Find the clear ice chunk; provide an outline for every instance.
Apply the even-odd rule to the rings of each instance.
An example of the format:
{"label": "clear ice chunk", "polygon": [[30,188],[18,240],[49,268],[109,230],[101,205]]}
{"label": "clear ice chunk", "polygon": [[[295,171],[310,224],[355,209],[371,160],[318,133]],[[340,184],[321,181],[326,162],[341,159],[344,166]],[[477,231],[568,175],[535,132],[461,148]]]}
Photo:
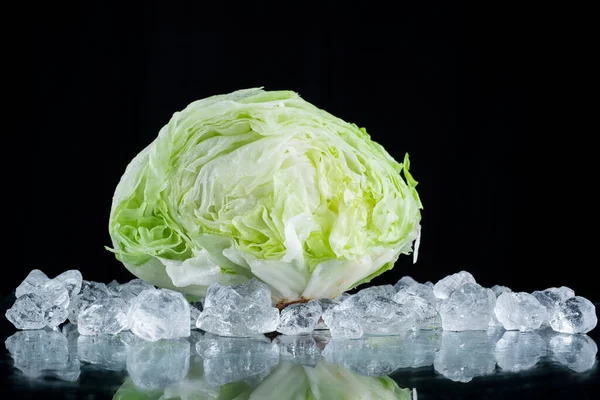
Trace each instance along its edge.
{"label": "clear ice chunk", "polygon": [[79,294],[75,295],[70,303],[68,308],[69,314],[68,320],[72,323],[77,324],[79,313],[95,302],[110,297],[109,292],[105,284],[91,281],[86,281],[84,280]]}
{"label": "clear ice chunk", "polygon": [[44,309],[42,314],[45,325],[51,328],[55,328],[67,320],[68,316],[68,310],[64,308],[57,306],[53,306],[48,308]]}
{"label": "clear ice chunk", "polygon": [[69,298],[71,299],[81,291],[82,285],[83,280],[81,272],[77,270],[68,270],[58,275],[54,279],[62,283],[66,288],[68,292]]}
{"label": "clear ice chunk", "polygon": [[240,295],[251,302],[263,306],[272,306],[272,301],[270,289],[263,283],[254,278],[242,284],[233,285],[230,287]]}
{"label": "clear ice chunk", "polygon": [[312,335],[295,336],[279,335],[273,341],[278,347],[281,358],[297,364],[314,367],[322,358],[321,352],[315,339]]}
{"label": "clear ice chunk", "polygon": [[209,286],[204,303],[204,308],[197,321],[197,327],[202,330],[223,336],[247,337],[275,331],[280,321],[279,310],[271,305],[271,299],[268,287],[254,278],[243,285],[225,286],[215,282]]}
{"label": "clear ice chunk", "polygon": [[544,325],[546,325],[556,309],[560,304],[570,298],[576,296],[573,290],[565,286],[559,287],[553,287],[540,291],[535,291],[531,293],[547,310],[547,318],[545,322],[544,320]]}
{"label": "clear ice chunk", "polygon": [[505,286],[499,285],[495,285],[491,287],[491,289],[494,293],[496,297],[501,296],[499,295],[505,292],[511,292],[513,291],[509,288]]}
{"label": "clear ice chunk", "polygon": [[66,381],[72,382],[78,380],[80,373],[80,366],[78,361],[74,358],[69,357],[69,350],[67,338],[61,332],[44,329],[37,330],[28,330],[16,332],[5,341],[5,345],[13,360],[14,366],[18,369],[26,376],[32,378],[54,377]]}
{"label": "clear ice chunk", "polygon": [[433,290],[436,297],[442,299],[448,299],[453,292],[462,285],[466,283],[476,283],[475,279],[469,272],[465,271],[460,271],[460,272],[453,274],[447,276],[438,281],[434,286]]}
{"label": "clear ice chunk", "polygon": [[433,282],[429,281],[428,281],[423,284],[429,287],[433,290],[434,286]]}
{"label": "clear ice chunk", "polygon": [[122,341],[119,335],[99,335],[97,336],[79,336],[77,340],[77,352],[79,360],[83,362],[98,366],[105,370],[120,371],[126,369],[127,351],[127,347],[126,343]]}
{"label": "clear ice chunk", "polygon": [[415,316],[415,321],[417,329],[436,329],[441,327],[441,319],[436,308],[436,299],[431,288],[423,284],[415,283],[409,285],[399,286],[398,292],[394,295],[393,300],[399,304],[408,308]]}
{"label": "clear ice chunk", "polygon": [[190,360],[190,343],[185,339],[176,339],[172,340],[160,340],[153,342],[137,341],[132,346],[128,346],[127,351],[126,365],[128,374],[137,387],[147,390],[160,390],[177,383],[183,379],[188,373]]}
{"label": "clear ice chunk", "polygon": [[188,302],[181,293],[166,289],[149,289],[142,292],[134,299],[129,311],[129,319],[130,329],[132,333],[141,338],[148,341],[156,341],[162,339],[172,339],[186,337],[190,337],[190,307]]}
{"label": "clear ice chunk", "polygon": [[[386,335],[397,334],[408,330],[415,329],[415,314],[407,307],[399,304],[389,298],[378,296],[378,292],[366,292],[362,291],[347,299],[334,309],[346,310],[353,317],[352,319],[360,323],[365,334],[378,335]],[[331,337],[336,337],[333,332]]]}
{"label": "clear ice chunk", "polygon": [[465,283],[452,292],[449,298],[442,303],[440,307],[440,314],[442,322],[442,328],[446,331],[487,330],[496,300],[496,298],[491,289],[482,287],[475,283]]}
{"label": "clear ice chunk", "polygon": [[549,318],[549,323],[553,330],[558,332],[574,334],[579,333],[587,333],[596,327],[598,321],[594,304],[585,298],[580,296],[575,296],[569,298],[562,302],[554,309],[553,313]]}
{"label": "clear ice chunk", "polygon": [[434,369],[439,373],[451,380],[457,382],[469,382],[475,377],[488,375],[494,372],[496,365],[494,356],[495,344],[485,331],[471,331],[457,332],[443,331],[440,350],[435,354],[434,363]]}
{"label": "clear ice chunk", "polygon": [[26,294],[16,299],[12,307],[6,311],[6,318],[18,329],[25,330],[42,329],[45,325],[43,311],[38,305],[35,294]]}
{"label": "clear ice chunk", "polygon": [[400,278],[394,286],[395,291],[398,291],[403,289],[414,285],[418,285],[419,283],[411,277],[409,276],[402,276],[404,277]]}
{"label": "clear ice chunk", "polygon": [[598,349],[594,340],[587,335],[577,335],[556,333],[550,335],[548,342],[548,348],[553,359],[561,364],[574,371],[579,373],[591,370],[594,366],[596,362],[596,357]]}
{"label": "clear ice chunk", "polygon": [[361,324],[351,310],[341,309],[338,307],[334,307],[323,313],[322,317],[326,326],[328,326],[332,338],[341,339],[357,339],[363,336],[364,332]]}
{"label": "clear ice chunk", "polygon": [[106,286],[108,291],[110,295],[115,297],[119,297],[119,289],[121,285],[118,281],[114,280],[113,280],[108,284]]}
{"label": "clear ice chunk", "polygon": [[[318,300],[320,305],[321,305],[322,311],[324,313],[340,304],[341,304],[341,301],[334,300],[334,299],[323,298]],[[315,328],[315,330],[327,330],[328,328],[326,324],[324,322],[323,318],[321,317]]]}
{"label": "clear ice chunk", "polygon": [[497,298],[494,310],[494,314],[496,318],[506,330],[532,331],[540,328],[542,324],[546,319],[546,308],[531,294],[524,292],[504,292]]}
{"label": "clear ice chunk", "polygon": [[502,369],[506,371],[515,372],[527,370],[535,366],[540,359],[546,355],[547,351],[547,344],[537,333],[531,332],[523,332],[507,331],[496,344],[494,353],[497,365]]}
{"label": "clear ice chunk", "polygon": [[50,280],[47,275],[40,270],[34,268],[27,276],[16,289],[15,293],[16,299],[26,294],[32,293],[36,293],[41,286],[45,283]]}
{"label": "clear ice chunk", "polygon": [[129,328],[129,319],[127,313],[127,305],[122,299],[113,297],[109,297],[99,300],[81,311],[78,317],[78,331],[80,335],[89,336],[94,336],[104,334],[109,334],[113,335]]}
{"label": "clear ice chunk", "polygon": [[393,286],[388,284],[389,285],[381,285],[368,287],[359,291],[355,294],[363,298],[376,297],[382,297],[391,299],[395,296],[396,291]]}
{"label": "clear ice chunk", "polygon": [[139,295],[142,292],[149,289],[155,289],[154,286],[146,282],[141,279],[134,279],[126,283],[119,285],[117,289],[120,297],[126,302],[128,302]]}
{"label": "clear ice chunk", "polygon": [[261,382],[279,362],[279,353],[278,346],[270,341],[264,336],[248,338],[221,337],[208,333],[196,344],[196,351],[204,360],[204,370],[207,382],[216,386],[243,380],[255,382]]}
{"label": "clear ice chunk", "polygon": [[340,303],[347,299],[347,298],[351,296],[351,294],[344,292],[335,298],[334,300],[340,302]]}
{"label": "clear ice chunk", "polygon": [[322,308],[318,300],[310,300],[309,302],[303,303],[295,303],[289,305],[280,312],[280,320],[277,331],[285,335],[299,335],[308,334],[314,331],[322,314]]}

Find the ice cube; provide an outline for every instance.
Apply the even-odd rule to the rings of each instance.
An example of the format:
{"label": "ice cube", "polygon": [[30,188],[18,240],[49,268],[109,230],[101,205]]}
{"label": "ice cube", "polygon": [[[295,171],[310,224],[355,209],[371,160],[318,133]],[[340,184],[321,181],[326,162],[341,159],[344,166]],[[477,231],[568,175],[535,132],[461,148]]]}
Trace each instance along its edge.
{"label": "ice cube", "polygon": [[120,371],[126,369],[127,349],[127,345],[123,342],[119,336],[107,335],[99,335],[97,336],[79,336],[77,340],[77,349],[78,357],[80,361],[95,365],[107,370]]}
{"label": "ice cube", "polygon": [[218,386],[251,378],[256,382],[262,381],[279,361],[279,353],[277,345],[271,342],[264,336],[247,338],[220,337],[213,334],[207,333],[196,345],[197,352],[204,360],[204,371],[206,379],[211,385]]}
{"label": "ice cube", "polygon": [[499,285],[495,285],[491,287],[491,289],[494,293],[496,297],[505,292],[511,292],[513,291],[509,288],[505,286]]}
{"label": "ice cube", "polygon": [[553,287],[540,291],[535,291],[531,294],[547,309],[547,318],[544,324],[546,325],[556,309],[560,303],[570,298],[576,296],[573,290],[565,286],[559,287]]}
{"label": "ice cube", "polygon": [[546,342],[537,333],[531,332],[523,332],[507,331],[496,344],[494,353],[496,361],[499,367],[506,371],[517,372],[529,369],[536,365],[539,360],[546,355],[547,349]]}
{"label": "ice cube", "polygon": [[465,271],[460,271],[460,272],[446,276],[440,280],[435,284],[433,289],[434,295],[438,298],[444,299],[448,299],[453,292],[462,285],[466,283],[476,283],[475,279],[469,272]]}
{"label": "ice cube", "polygon": [[279,324],[277,328],[277,331],[286,335],[299,335],[311,333],[315,328],[322,314],[322,309],[320,303],[316,300],[311,300],[306,303],[295,303],[288,306],[281,311]]}
{"label": "ice cube", "polygon": [[77,270],[68,270],[55,277],[54,279],[62,283],[66,288],[68,292],[69,298],[71,299],[81,291],[83,281],[81,272]]}
{"label": "ice cube", "polygon": [[39,329],[43,328],[45,324],[43,312],[36,299],[36,294],[26,294],[16,299],[15,302],[11,308],[6,311],[6,317],[17,329],[28,330]]}
{"label": "ice cube", "polygon": [[335,301],[342,302],[347,299],[347,298],[351,296],[351,294],[344,292],[335,298]]}
{"label": "ice cube", "polygon": [[149,289],[140,293],[134,300],[129,312],[130,331],[140,338],[149,341],[156,341],[160,339],[172,339],[190,336],[190,310],[189,303],[181,293],[166,289]]}
{"label": "ice cube", "polygon": [[440,307],[440,314],[442,321],[442,328],[447,331],[487,330],[496,300],[496,298],[491,289],[484,288],[475,283],[466,283],[461,286],[451,293],[450,297],[443,302]]}
{"label": "ice cube", "polygon": [[125,302],[128,302],[139,295],[142,292],[149,289],[155,289],[154,286],[146,282],[141,279],[134,279],[117,287],[119,295]]}
{"label": "ice cube", "polygon": [[[209,286],[204,303],[204,309],[197,320],[197,327],[205,331],[224,336],[235,336],[239,337],[250,336],[275,331],[279,323],[279,310],[271,306],[270,294],[267,303],[266,291],[270,292],[266,285],[254,279],[243,285],[225,286],[215,282]],[[247,297],[241,294],[249,294]],[[251,289],[257,292],[250,291]]]}
{"label": "ice cube", "polygon": [[233,285],[230,287],[238,293],[238,294],[247,299],[251,302],[263,306],[271,306],[272,304],[271,293],[268,287],[263,283],[254,278],[247,282],[240,284]]}
{"label": "ice cube", "polygon": [[80,368],[79,363],[76,359],[69,356],[69,349],[67,339],[61,332],[44,329],[30,330],[16,332],[6,340],[5,344],[13,360],[14,366],[30,378],[42,378],[46,376],[51,376],[63,380],[72,382],[78,380],[80,373]]}
{"label": "ice cube", "polygon": [[314,367],[322,359],[321,352],[315,339],[312,335],[294,336],[281,335],[276,337],[273,342],[278,346],[280,355],[284,359],[297,364]]}
{"label": "ice cube", "polygon": [[451,380],[457,382],[469,382],[475,377],[493,374],[496,364],[494,356],[495,343],[490,338],[485,331],[471,331],[457,332],[443,331],[440,350],[435,354],[434,363],[434,369],[439,373]]}
{"label": "ice cube", "polygon": [[409,276],[403,276],[402,278],[398,280],[396,284],[394,286],[395,291],[398,291],[407,287],[408,287],[419,284],[416,280]]}
{"label": "ice cube", "polygon": [[50,280],[41,270],[33,269],[27,276],[16,289],[15,293],[16,299],[26,294],[32,293],[36,293],[41,286],[45,283]]}
{"label": "ice cube", "polygon": [[577,335],[556,333],[551,333],[548,343],[548,347],[554,360],[574,371],[581,373],[592,369],[596,362],[597,346],[594,340],[585,334],[581,335]]}
{"label": "ice cube", "polygon": [[92,304],[102,299],[110,297],[109,292],[105,284],[91,281],[86,281],[84,280],[79,294],[75,295],[69,305],[68,312],[69,310],[69,321],[72,323],[77,324],[79,313]]}
{"label": "ice cube", "polygon": [[108,291],[111,296],[115,297],[119,297],[119,288],[121,285],[118,281],[114,280],[111,281],[111,282],[106,285]]}
{"label": "ice cube", "polygon": [[92,304],[80,312],[78,318],[78,331],[81,335],[90,336],[94,336],[102,334],[108,334],[113,335],[129,328],[129,320],[126,311],[126,304],[122,299],[113,297],[107,297]]}
{"label": "ice cube", "polygon": [[62,323],[67,320],[68,316],[68,310],[64,308],[57,306],[53,306],[48,308],[44,309],[42,314],[45,325],[51,328],[54,328],[58,326]]}
{"label": "ice cube", "polygon": [[546,317],[546,309],[533,295],[523,292],[503,292],[497,299],[494,309],[494,315],[506,330],[533,331],[531,330],[539,329]]}
{"label": "ice cube", "polygon": [[386,335],[395,334],[416,328],[415,317],[415,313],[407,307],[399,304],[389,298],[378,296],[370,292],[366,294],[362,291],[342,302],[337,308],[348,311],[352,315],[354,320],[360,323],[365,334],[382,335]]}
{"label": "ice cube", "polygon": [[553,330],[563,333],[587,333],[596,327],[598,321],[594,304],[585,298],[580,296],[576,296],[567,299],[554,308],[553,314],[549,317],[549,323]]}
{"label": "ice cube", "polygon": [[[341,302],[336,300],[325,298],[323,298],[318,300],[320,305],[321,305],[322,311],[323,313],[332,308],[340,304],[341,304]],[[328,328],[326,324],[324,322],[323,318],[321,317],[315,328],[315,330],[327,330]]]}
{"label": "ice cube", "polygon": [[398,292],[394,295],[393,300],[399,304],[404,306],[414,313],[416,326],[419,329],[436,329],[441,327],[441,320],[436,307],[436,299],[431,288],[423,284],[414,283],[410,285],[399,286]]}
{"label": "ice cube", "polygon": [[128,374],[137,387],[147,390],[163,390],[167,387],[177,383],[187,375],[189,369],[190,353],[190,343],[185,339],[175,339],[173,340],[160,340],[152,342],[138,341],[128,347],[126,363]]}
{"label": "ice cube", "polygon": [[372,286],[361,290],[356,294],[363,298],[374,297],[382,297],[391,299],[395,296],[396,291],[392,285],[380,285],[376,286]]}
{"label": "ice cube", "polygon": [[357,339],[363,336],[364,332],[361,323],[357,320],[355,314],[350,310],[340,309],[339,306],[330,309],[323,313],[323,317],[324,323],[328,326],[332,338],[341,339]]}
{"label": "ice cube", "polygon": [[433,290],[434,286],[434,284],[430,281],[428,281],[423,284],[429,287]]}

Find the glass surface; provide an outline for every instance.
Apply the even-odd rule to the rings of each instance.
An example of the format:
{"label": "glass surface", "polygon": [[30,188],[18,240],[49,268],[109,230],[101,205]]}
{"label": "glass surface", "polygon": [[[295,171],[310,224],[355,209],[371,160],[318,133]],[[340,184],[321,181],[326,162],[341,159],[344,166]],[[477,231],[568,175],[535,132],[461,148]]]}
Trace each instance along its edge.
{"label": "glass surface", "polygon": [[401,336],[369,337],[358,340],[331,340],[326,330],[307,336],[279,336],[272,340],[265,338],[224,338],[196,331],[187,339],[153,342],[144,342],[127,332],[116,336],[85,337],[79,335],[73,325],[64,325],[61,330],[17,331],[4,319],[1,326],[5,346],[0,365],[0,375],[7,380],[2,386],[2,398],[35,398],[148,400],[153,399],[275,399],[395,399],[512,398],[545,398],[585,399],[598,398],[597,328],[588,335],[559,334],[548,329],[527,333],[497,329],[488,331],[446,332],[440,330],[409,332]]}

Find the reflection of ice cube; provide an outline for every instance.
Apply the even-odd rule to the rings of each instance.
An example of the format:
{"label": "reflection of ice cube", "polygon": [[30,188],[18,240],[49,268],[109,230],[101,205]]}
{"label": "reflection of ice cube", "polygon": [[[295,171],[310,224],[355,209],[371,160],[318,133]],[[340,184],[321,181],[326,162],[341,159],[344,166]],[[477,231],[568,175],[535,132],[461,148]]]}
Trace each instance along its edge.
{"label": "reflection of ice cube", "polygon": [[79,336],[77,342],[77,351],[79,360],[85,362],[96,365],[104,369],[118,371],[126,369],[127,345],[121,340],[119,336],[107,335],[100,335],[98,336]]}
{"label": "reflection of ice cube", "polygon": [[281,335],[274,339],[274,343],[279,347],[279,351],[282,358],[298,364],[310,366],[315,366],[322,357],[321,352],[315,339],[312,335],[293,336]]}
{"label": "reflection of ice cube", "polygon": [[6,340],[5,344],[13,359],[15,367],[31,378],[39,378],[47,376],[51,376],[66,381],[76,381],[80,374],[80,366],[75,357],[70,357],[68,343],[66,337],[58,331],[43,330],[28,330],[16,332]]}
{"label": "reflection of ice cube", "polygon": [[137,341],[133,345],[128,347],[126,363],[127,370],[134,383],[139,387],[143,389],[163,389],[178,382],[185,377],[189,369],[190,349],[190,345],[188,341],[184,339],[176,339],[174,340],[161,340],[154,342]]}
{"label": "reflection of ice cube", "polygon": [[484,331],[472,331],[454,332],[446,331],[442,333],[441,349],[435,354],[434,365],[435,370],[447,378],[457,382],[469,382],[475,377],[493,374],[496,364],[494,356],[495,343],[489,335]]}
{"label": "reflection of ice cube", "polygon": [[388,375],[401,368],[416,368],[433,364],[434,354],[439,349],[441,333],[436,331],[410,331],[399,336],[379,337],[366,337],[356,340],[346,340],[332,339],[326,346],[322,354],[330,362],[339,364],[361,375],[368,376],[381,376]]}
{"label": "reflection of ice cube", "polygon": [[529,332],[523,332],[507,331],[496,344],[494,353],[498,366],[506,371],[518,372],[532,368],[541,358],[546,355],[547,347],[546,342],[537,333]]}
{"label": "reflection of ice cube", "polygon": [[196,344],[197,353],[204,359],[204,368],[207,381],[212,385],[217,386],[232,382],[244,380],[254,385],[260,382],[279,361],[279,353],[277,345],[270,342],[265,336],[259,336],[252,338],[243,338],[221,337],[208,333]]}
{"label": "reflection of ice cube", "polygon": [[594,340],[587,335],[581,334],[576,335],[551,332],[547,332],[548,348],[553,359],[572,370],[576,372],[584,372],[593,368],[596,362],[596,356],[598,349]]}

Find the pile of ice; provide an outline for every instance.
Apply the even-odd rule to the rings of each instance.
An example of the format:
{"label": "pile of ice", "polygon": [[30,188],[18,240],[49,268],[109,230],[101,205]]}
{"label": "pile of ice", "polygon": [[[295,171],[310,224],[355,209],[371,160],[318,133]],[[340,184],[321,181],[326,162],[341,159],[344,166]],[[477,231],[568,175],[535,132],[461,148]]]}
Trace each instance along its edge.
{"label": "pile of ice", "polygon": [[115,281],[108,284],[83,280],[80,271],[70,270],[51,279],[40,270],[33,270],[15,290],[16,299],[13,305],[6,313],[7,318],[17,329],[28,330],[42,329],[46,327],[55,329],[67,320],[76,325],[79,334],[84,336],[113,335],[129,330],[138,337],[148,341],[185,337],[189,337],[191,327],[200,313],[198,302],[190,304],[181,293],[164,289],[158,289],[140,279],[134,279],[122,285]]}
{"label": "pile of ice", "polygon": [[181,293],[157,288],[137,278],[125,284],[83,281],[79,271],[68,271],[51,280],[39,270],[33,270],[17,289],[15,305],[5,313],[7,318],[19,329],[55,328],[68,319],[76,325],[80,334],[91,336],[106,334],[114,335],[126,330],[147,341],[188,337],[194,328],[217,335],[229,337],[251,337],[276,331],[285,335],[304,335],[327,328],[334,339],[357,339],[363,336],[382,336],[399,335],[408,331],[443,329],[445,331],[484,331],[491,327],[528,332],[548,326],[557,332],[572,334],[589,332],[597,325],[597,318],[594,305],[567,287],[551,288],[531,293],[513,292],[509,288],[497,285],[491,288],[486,288],[478,284],[470,273],[463,271],[444,277],[435,284],[430,282],[420,283],[405,275],[394,285],[371,286],[351,295],[346,292],[335,299],[318,299],[291,304],[279,311],[273,304],[269,287],[254,278],[243,284],[228,286],[215,283],[209,287],[203,302],[189,303]]}

